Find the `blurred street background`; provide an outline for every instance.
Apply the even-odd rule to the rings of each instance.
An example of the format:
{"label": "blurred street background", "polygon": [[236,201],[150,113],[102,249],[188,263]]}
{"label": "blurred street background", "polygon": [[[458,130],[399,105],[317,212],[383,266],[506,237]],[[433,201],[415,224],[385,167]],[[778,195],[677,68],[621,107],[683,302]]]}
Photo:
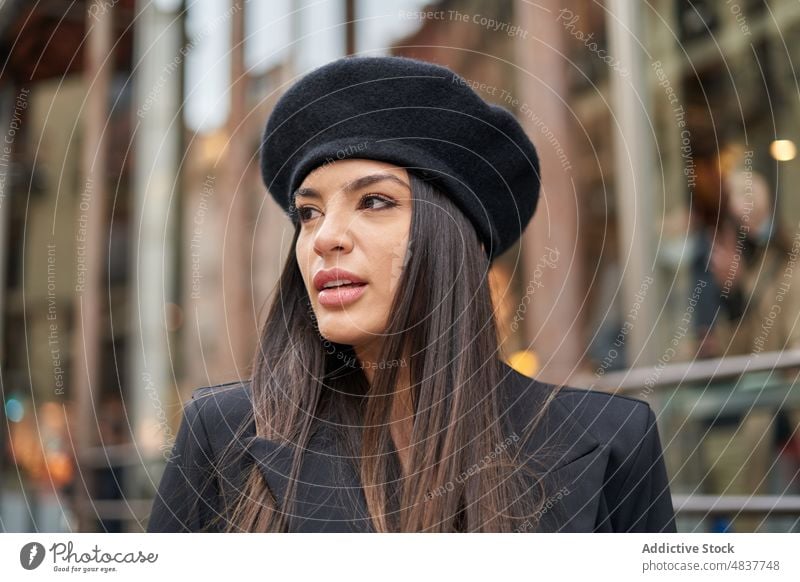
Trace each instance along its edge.
{"label": "blurred street background", "polygon": [[800,3],[796,0],[604,0],[442,0],[0,0],[0,389],[0,532],[143,531],[156,486],[176,433],[182,403],[196,387],[248,378],[257,334],[291,241],[291,223],[263,189],[258,168],[258,148],[265,121],[281,93],[306,72],[344,55],[402,55],[443,64],[466,79],[483,98],[513,110],[540,152],[543,184],[538,210],[523,239],[494,263],[490,276],[505,359],[521,372],[551,382],[618,392],[646,400],[656,410],[681,531],[800,531],[800,321],[800,164],[795,154],[800,136]]}

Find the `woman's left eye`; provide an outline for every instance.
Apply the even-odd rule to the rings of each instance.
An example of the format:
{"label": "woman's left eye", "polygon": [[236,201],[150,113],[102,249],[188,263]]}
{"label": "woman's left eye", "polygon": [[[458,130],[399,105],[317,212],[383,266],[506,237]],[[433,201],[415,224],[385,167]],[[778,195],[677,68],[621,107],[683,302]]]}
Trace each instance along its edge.
{"label": "woman's left eye", "polygon": [[[361,205],[373,209],[381,209],[396,206],[396,203],[392,200],[383,196],[378,195],[374,194],[365,194],[361,199]],[[378,207],[372,206],[371,207],[367,206],[368,201],[376,201],[379,205]]]}

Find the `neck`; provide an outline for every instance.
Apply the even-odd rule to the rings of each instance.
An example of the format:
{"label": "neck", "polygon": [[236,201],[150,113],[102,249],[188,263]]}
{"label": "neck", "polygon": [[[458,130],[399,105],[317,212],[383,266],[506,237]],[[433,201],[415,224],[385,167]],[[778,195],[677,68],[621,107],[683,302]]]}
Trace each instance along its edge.
{"label": "neck", "polygon": [[392,394],[392,405],[390,415],[390,432],[402,466],[407,475],[410,456],[410,447],[414,416],[409,377],[409,369],[405,359],[385,363],[381,366],[373,352],[361,351],[356,350],[357,355],[368,382],[372,384],[376,369],[386,369],[390,365],[397,366],[397,377],[395,387]]}

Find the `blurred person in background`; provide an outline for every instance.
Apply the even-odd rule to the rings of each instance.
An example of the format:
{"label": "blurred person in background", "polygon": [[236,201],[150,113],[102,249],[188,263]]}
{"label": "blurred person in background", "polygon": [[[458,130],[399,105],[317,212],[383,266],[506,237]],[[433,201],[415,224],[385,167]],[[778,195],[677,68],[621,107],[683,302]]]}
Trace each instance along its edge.
{"label": "blurred person in background", "polygon": [[767,181],[760,173],[753,171],[747,161],[752,154],[740,146],[732,150],[730,169],[724,180],[730,195],[730,208],[740,227],[735,240],[729,240],[712,255],[712,267],[718,280],[734,273],[742,304],[739,318],[721,321],[718,337],[726,353],[739,354],[781,351],[800,347],[800,280],[797,261],[800,248],[800,235],[789,238],[782,225]]}
{"label": "blurred person in background", "polygon": [[693,119],[691,162],[693,182],[687,193],[687,203],[678,207],[663,219],[664,241],[659,249],[660,262],[674,274],[681,262],[688,262],[688,287],[680,291],[683,302],[680,308],[685,308],[695,289],[699,291],[692,313],[692,336],[694,344],[690,357],[710,358],[723,356],[726,351],[722,329],[727,329],[728,322],[738,322],[744,307],[739,270],[729,270],[736,247],[737,236],[740,228],[740,218],[732,208],[729,187],[724,174],[725,170],[719,151],[726,149],[719,144],[717,134],[697,110],[690,110],[689,119]]}

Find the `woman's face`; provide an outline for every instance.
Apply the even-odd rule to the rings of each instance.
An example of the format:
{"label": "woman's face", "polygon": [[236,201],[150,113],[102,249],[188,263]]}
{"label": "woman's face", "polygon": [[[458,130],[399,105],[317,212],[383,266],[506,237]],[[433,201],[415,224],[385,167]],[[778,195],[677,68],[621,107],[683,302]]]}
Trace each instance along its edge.
{"label": "woman's face", "polygon": [[[391,164],[365,159],[348,159],[331,162],[317,168],[307,176],[298,189],[295,202],[301,227],[295,250],[302,276],[311,301],[320,334],[329,341],[351,345],[363,350],[380,342],[388,321],[389,311],[404,263],[411,220],[411,193],[407,170]],[[348,279],[355,283],[321,290],[324,284],[335,284],[337,279]],[[334,269],[344,270],[352,275],[335,275]]]}

